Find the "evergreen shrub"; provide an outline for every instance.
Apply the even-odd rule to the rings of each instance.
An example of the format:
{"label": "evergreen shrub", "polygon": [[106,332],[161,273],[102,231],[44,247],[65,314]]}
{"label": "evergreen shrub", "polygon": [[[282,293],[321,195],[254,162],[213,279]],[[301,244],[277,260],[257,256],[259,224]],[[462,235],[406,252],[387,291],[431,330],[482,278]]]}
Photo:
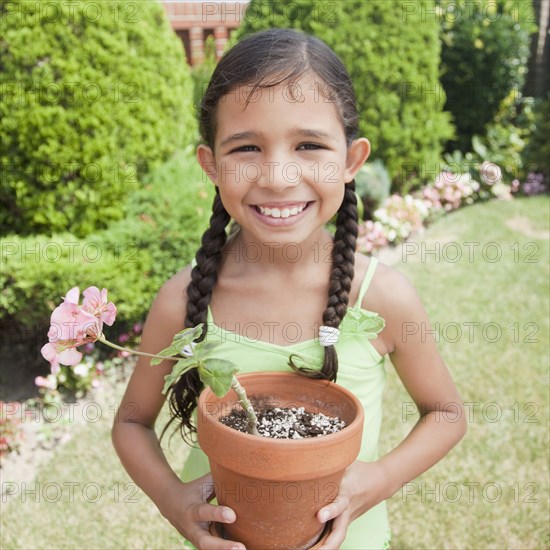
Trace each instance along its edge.
{"label": "evergreen shrub", "polygon": [[105,229],[81,238],[69,233],[58,233],[53,236],[12,236],[2,241],[2,270],[0,274],[0,320],[7,320],[26,327],[46,326],[51,312],[60,299],[60,294],[77,285],[82,290],[92,285],[108,289],[110,298],[118,307],[117,321],[130,324],[143,321],[157,291],[169,277],[190,263],[199,246],[201,234],[207,226],[210,217],[213,189],[189,151],[176,156],[145,178],[144,186],[130,197],[126,218],[113,222]]}
{"label": "evergreen shrub", "polygon": [[192,81],[181,43],[170,28],[161,3],[112,0],[98,2],[53,0],[46,2],[12,1],[0,3],[0,90],[0,139],[2,146],[0,157],[0,234],[48,234],[67,232],[82,237],[123,217],[126,200],[138,188],[143,175],[194,139],[196,128],[192,106]]}

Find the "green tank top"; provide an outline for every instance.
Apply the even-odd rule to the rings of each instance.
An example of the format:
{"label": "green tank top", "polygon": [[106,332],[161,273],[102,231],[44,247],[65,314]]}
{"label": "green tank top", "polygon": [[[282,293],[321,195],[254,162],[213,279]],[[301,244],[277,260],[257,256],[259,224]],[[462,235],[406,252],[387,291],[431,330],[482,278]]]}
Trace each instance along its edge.
{"label": "green tank top", "polygon": [[[357,303],[348,309],[345,317],[340,325],[340,337],[336,347],[339,365],[337,383],[352,391],[362,403],[365,417],[362,444],[358,459],[366,462],[378,460],[378,442],[382,416],[382,395],[386,378],[383,358],[370,342],[384,327],[384,320],[376,313],[365,310],[360,307],[376,269],[377,259],[371,256],[370,264],[360,288]],[[224,342],[224,357],[240,365],[239,373],[270,371],[291,371],[287,364],[290,354],[297,355],[307,361],[308,365],[321,369],[324,352],[317,338],[283,346],[251,338],[251,330],[247,330],[247,337],[224,329],[216,325],[209,307],[207,340]],[[390,533],[385,502],[382,502],[355,520],[349,527],[345,542],[341,546],[341,550],[378,550],[389,547]],[[191,449],[181,476],[184,482],[193,480],[209,472],[208,458],[197,445]]]}

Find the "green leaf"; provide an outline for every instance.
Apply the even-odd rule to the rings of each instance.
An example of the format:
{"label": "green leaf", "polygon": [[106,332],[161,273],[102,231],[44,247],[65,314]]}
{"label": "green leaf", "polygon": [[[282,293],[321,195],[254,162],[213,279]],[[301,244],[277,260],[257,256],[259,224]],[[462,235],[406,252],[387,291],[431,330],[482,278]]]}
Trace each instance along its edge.
{"label": "green leaf", "polygon": [[[159,352],[157,355],[164,357],[175,356],[182,355],[181,351],[186,345],[190,345],[194,341],[201,336],[203,328],[203,323],[195,327],[187,328],[177,333],[173,338],[171,345]],[[150,365],[156,365],[158,364],[163,360],[156,358],[151,360]]]}
{"label": "green leaf", "polygon": [[182,359],[176,363],[172,370],[172,372],[164,377],[165,383],[162,392],[164,395],[172,385],[174,383],[186,372],[193,368],[198,367],[200,363],[198,363],[194,357]]}
{"label": "green leaf", "polygon": [[480,137],[476,135],[474,135],[472,139],[472,147],[475,152],[482,158],[486,158],[487,156],[487,148],[482,142]]}
{"label": "green leaf", "polygon": [[220,344],[215,342],[208,342],[204,341],[197,344],[194,349],[194,355],[200,357],[201,359],[206,358],[210,354],[219,348]]}
{"label": "green leaf", "polygon": [[230,361],[221,359],[209,358],[198,366],[199,374],[201,381],[206,385],[210,387],[217,397],[223,397],[230,389],[233,376],[238,370],[237,366]]}
{"label": "green leaf", "polygon": [[[172,345],[157,353],[156,355],[163,357],[170,357],[179,355],[179,349]],[[152,358],[150,362],[151,365],[156,365],[163,361],[163,359],[156,357],[158,358]]]}
{"label": "green leaf", "polygon": [[173,341],[172,345],[178,345],[180,350],[184,346],[189,344],[194,341],[200,337],[203,331],[203,324],[200,324],[194,327],[187,328],[179,332],[173,337]]}

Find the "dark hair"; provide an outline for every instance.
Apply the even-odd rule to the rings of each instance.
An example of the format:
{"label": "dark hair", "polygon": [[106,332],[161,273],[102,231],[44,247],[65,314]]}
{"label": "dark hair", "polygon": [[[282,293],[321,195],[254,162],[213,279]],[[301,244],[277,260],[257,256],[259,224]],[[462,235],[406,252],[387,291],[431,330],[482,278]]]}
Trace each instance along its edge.
{"label": "dark hair", "polygon": [[[246,37],[227,52],[216,66],[201,104],[200,121],[201,137],[213,149],[216,132],[216,111],[220,99],[240,87],[249,86],[248,102],[258,88],[270,88],[286,82],[291,84],[310,71],[324,84],[319,91],[326,98],[335,102],[348,144],[356,137],[358,130],[358,118],[355,96],[350,78],[343,64],[332,50],[318,38],[290,29],[268,29]],[[343,201],[338,211],[332,256],[332,265],[327,306],[323,314],[323,325],[337,328],[346,314],[354,272],[354,255],[358,229],[357,204],[353,180],[347,183]],[[187,290],[188,299],[185,326],[190,327],[205,323],[204,339],[206,332],[207,310],[216,281],[227,237],[226,230],[230,217],[216,192],[209,227],[203,235]],[[197,431],[190,419],[203,385],[195,368],[181,377],[171,388],[170,399],[171,422],[179,417],[182,435]],[[337,380],[338,360],[334,345],[325,348],[324,364],[321,371],[291,366],[305,376]]]}

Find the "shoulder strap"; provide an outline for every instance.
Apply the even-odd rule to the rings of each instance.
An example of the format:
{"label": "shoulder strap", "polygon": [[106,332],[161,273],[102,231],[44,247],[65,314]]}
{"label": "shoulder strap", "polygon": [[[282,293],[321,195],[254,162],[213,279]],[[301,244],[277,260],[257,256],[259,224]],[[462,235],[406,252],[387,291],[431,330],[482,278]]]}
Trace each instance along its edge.
{"label": "shoulder strap", "polygon": [[370,284],[372,279],[378,262],[376,257],[371,256],[369,266],[360,287],[358,299],[355,307],[361,307],[361,304]]}

